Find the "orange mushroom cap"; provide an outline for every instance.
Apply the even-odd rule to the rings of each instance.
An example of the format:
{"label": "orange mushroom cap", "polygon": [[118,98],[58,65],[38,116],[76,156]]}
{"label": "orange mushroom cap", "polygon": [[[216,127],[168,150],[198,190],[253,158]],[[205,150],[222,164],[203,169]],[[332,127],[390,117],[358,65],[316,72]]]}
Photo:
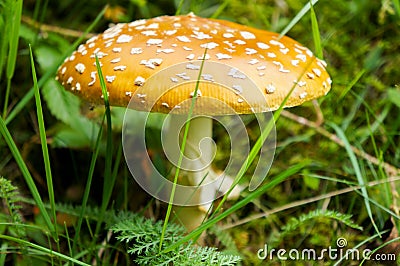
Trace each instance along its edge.
{"label": "orange mushroom cap", "polygon": [[[311,51],[289,37],[281,37],[276,33],[261,30],[222,20],[203,18],[191,14],[182,16],[163,16],[150,19],[118,24],[108,29],[103,33],[92,38],[78,48],[59,68],[56,79],[67,89],[93,103],[103,103],[102,93],[95,63],[95,54],[99,59],[109,95],[110,105],[125,106],[132,100],[130,107],[139,110],[149,110],[167,113],[184,101],[191,98],[196,84],[188,73],[195,71],[197,77],[201,61],[227,66],[203,73],[199,85],[195,113],[212,114],[239,113],[250,113],[256,111],[276,110],[294,87],[285,107],[295,106],[327,94],[331,87],[332,82],[326,70],[326,63],[315,57]],[[233,83],[215,82],[214,75],[218,76],[220,80],[228,79],[235,80],[250,79],[258,91],[256,96],[252,98],[250,89]],[[226,109],[214,103],[209,105],[208,98],[219,99],[230,108]],[[181,113],[187,112],[187,107],[179,109]],[[184,72],[175,72],[183,68]],[[154,101],[150,106],[145,104]]]}

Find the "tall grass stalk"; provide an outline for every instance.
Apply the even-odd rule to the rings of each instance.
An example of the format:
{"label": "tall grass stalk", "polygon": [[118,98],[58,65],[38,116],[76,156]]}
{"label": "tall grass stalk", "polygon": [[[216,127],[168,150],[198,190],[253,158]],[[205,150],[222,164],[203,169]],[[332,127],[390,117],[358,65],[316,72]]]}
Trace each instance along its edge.
{"label": "tall grass stalk", "polygon": [[323,59],[323,52],[322,48],[321,41],[320,33],[317,19],[313,6],[313,5],[310,1],[310,8],[311,24],[313,39],[314,41],[315,53],[318,58]]}
{"label": "tall grass stalk", "polygon": [[6,28],[11,31],[5,33],[6,37],[6,42],[8,39],[9,47],[9,51],[7,61],[6,71],[6,75],[7,83],[3,109],[3,118],[5,118],[7,114],[8,104],[9,97],[11,88],[11,81],[14,75],[17,56],[19,36],[19,31],[21,20],[22,8],[23,0],[18,0],[16,1],[10,1],[10,3],[7,3],[8,7],[5,8],[7,11],[6,17],[11,21],[5,21],[6,24],[10,25]]}
{"label": "tall grass stalk", "polygon": [[379,230],[374,220],[370,204],[370,199],[367,191],[366,184],[364,178],[361,173],[360,167],[356,157],[346,136],[340,127],[333,123],[328,123],[336,132],[338,136],[343,142],[345,146],[346,151],[349,157],[359,184],[361,186],[361,190],[364,201],[365,207],[372,224],[377,233],[379,233]]}
{"label": "tall grass stalk", "polygon": [[219,5],[217,10],[212,14],[211,18],[218,18],[231,1],[229,0],[224,0],[222,4]]}
{"label": "tall grass stalk", "polygon": [[186,0],[180,0],[178,4],[177,3],[177,8],[175,14],[176,15],[181,15],[181,10],[183,5],[185,1]]}
{"label": "tall grass stalk", "polygon": [[207,52],[207,47],[204,51],[196,83],[187,117],[186,123],[185,124],[184,133],[180,149],[180,153],[177,164],[177,169],[176,169],[172,188],[168,206],[166,214],[164,221],[159,247],[159,251],[161,251],[162,246],[166,230],[168,224],[172,209],[173,201],[174,200],[176,187],[180,171],[180,168],[182,164],[184,154],[190,126],[190,123],[195,105],[198,96],[197,94],[199,90],[199,86],[206,56]]}
{"label": "tall grass stalk", "polygon": [[19,238],[6,235],[0,235],[0,239],[3,239],[12,242],[18,243],[24,246],[30,247],[37,251],[43,252],[45,254],[52,258],[54,257],[65,260],[78,265],[86,266],[90,266],[90,264],[85,263],[74,258],[68,256],[59,252],[57,252],[37,244],[35,244],[29,241],[24,240]]}
{"label": "tall grass stalk", "polygon": [[0,265],[5,265],[6,257],[7,253],[8,245],[7,243],[3,243],[0,248]]}
{"label": "tall grass stalk", "polygon": [[310,10],[311,5],[313,6],[319,1],[317,0],[311,0],[309,4],[304,5],[304,6],[299,12],[290,22],[281,32],[280,34],[280,38],[287,34],[293,26],[297,24],[300,19]]}
{"label": "tall grass stalk", "polygon": [[357,74],[352,81],[349,82],[349,83],[341,93],[339,96],[339,101],[343,99],[347,94],[354,86],[354,85],[358,83],[362,76],[365,74],[366,70],[364,69],[358,73]]}
{"label": "tall grass stalk", "polygon": [[112,137],[112,125],[108,92],[97,54],[95,57],[96,61],[96,66],[101,88],[105,106],[105,114],[107,126],[106,146],[105,167],[104,173],[103,192],[102,204],[101,205],[100,212],[95,231],[95,238],[92,240],[95,241],[96,237],[99,233],[103,222],[107,207],[109,203],[116,179],[116,175],[112,176],[112,156],[113,152]]}
{"label": "tall grass stalk", "polygon": [[53,221],[54,223],[54,227],[53,238],[59,246],[59,241],[56,222],[57,221],[56,216],[56,207],[54,193],[53,183],[51,169],[50,160],[48,150],[46,133],[45,129],[44,120],[39,89],[38,85],[32,50],[32,48],[29,44],[30,57],[31,63],[32,78],[33,78],[36,106],[37,118],[38,119],[39,135],[41,143],[42,152],[45,169],[46,180],[48,193]]}
{"label": "tall grass stalk", "polygon": [[394,7],[399,18],[400,18],[400,1],[398,0],[392,0],[393,2]]}
{"label": "tall grass stalk", "polygon": [[[369,138],[371,141],[374,152],[377,158],[382,162],[383,162],[383,154],[382,150],[379,149],[374,136],[373,134],[374,130],[370,123],[370,119],[369,114],[370,113],[366,112],[366,121],[369,129],[370,135],[369,133]],[[385,182],[384,185],[385,192],[381,193],[384,200],[386,204],[386,206],[391,206],[395,200],[394,197],[393,193],[391,193],[390,182]],[[381,178],[382,179],[386,177],[386,175],[381,164],[378,167],[378,174]],[[378,119],[378,121],[383,121],[383,119]]]}
{"label": "tall grass stalk", "polygon": [[39,209],[41,214],[48,229],[51,233],[56,240],[56,230],[52,222],[44,204],[33,179],[20,152],[15,143],[6,125],[4,120],[0,116],[0,132],[8,146],[22,174],[36,204]]}

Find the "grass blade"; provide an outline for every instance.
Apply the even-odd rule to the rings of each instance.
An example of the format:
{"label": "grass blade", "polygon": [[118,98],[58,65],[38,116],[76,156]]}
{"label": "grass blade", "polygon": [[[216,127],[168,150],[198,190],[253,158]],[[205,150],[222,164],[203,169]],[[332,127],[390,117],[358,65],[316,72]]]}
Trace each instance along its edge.
{"label": "grass blade", "polygon": [[[34,86],[35,97],[37,113],[39,132],[44,162],[47,186],[50,204],[54,223],[56,223],[56,210],[54,192],[52,180],[52,176],[49,156],[47,143],[46,132],[45,130],[43,114],[41,102],[39,88],[37,81],[36,73],[33,56],[32,49],[30,45],[29,46],[32,75]],[[55,230],[52,235],[54,240],[58,242],[57,226],[55,224],[54,228]]]}
{"label": "grass blade", "polygon": [[181,15],[181,11],[184,1],[185,0],[180,0],[177,6],[177,8],[175,14],[176,15]]}
{"label": "grass blade", "polygon": [[[99,219],[97,223],[95,231],[95,236],[99,233],[101,228],[109,201],[115,182],[115,178],[116,177],[112,178],[112,135],[112,123],[111,119],[110,106],[108,97],[108,93],[106,85],[97,54],[95,57],[96,61],[97,72],[99,76],[100,84],[102,90],[102,94],[104,99],[105,109],[105,114],[107,125],[106,153],[105,164],[104,178],[103,187],[103,195],[101,207],[100,212]],[[92,239],[95,240],[95,238]]]}
{"label": "grass blade", "polygon": [[311,24],[313,37],[315,50],[315,53],[318,58],[323,59],[323,55],[321,41],[318,23],[317,19],[313,6],[313,5],[310,1],[310,8]]}
{"label": "grass blade", "polygon": [[393,2],[393,4],[397,14],[399,17],[400,19],[400,1],[398,0],[392,0]]}
{"label": "grass blade", "polygon": [[361,173],[361,170],[356,157],[346,136],[340,127],[333,123],[328,123],[328,125],[332,127],[336,132],[338,136],[343,142],[345,146],[345,148],[349,157],[356,175],[358,182],[361,187],[361,192],[364,199],[364,201],[368,215],[369,216],[373,226],[378,234],[379,230],[374,220],[370,204],[370,201],[366,187],[366,183]]}
{"label": "grass blade", "polygon": [[9,34],[11,25],[8,22],[7,17],[11,12],[9,11],[9,7],[7,4],[3,9],[1,14],[0,15],[0,33],[2,37],[2,41],[0,43],[0,80],[2,80],[3,74],[3,70],[7,61],[7,55],[9,40],[11,34]]}
{"label": "grass blade", "polygon": [[3,243],[0,248],[0,265],[5,265],[6,258],[8,245],[7,243]]}
{"label": "grass blade", "polygon": [[356,76],[346,87],[342,92],[339,97],[338,99],[339,101],[342,100],[353,87],[354,85],[358,83],[358,82],[365,73],[367,71],[364,69],[360,71]]}
{"label": "grass blade", "polygon": [[317,0],[312,0],[310,1],[311,5],[306,4],[299,12],[281,32],[279,37],[281,38],[282,36],[286,35],[295,24],[297,24],[300,19],[310,10],[310,6],[313,5],[313,6],[319,1]]}
{"label": "grass blade", "polygon": [[108,182],[110,182],[112,170],[112,123],[111,119],[110,106],[108,97],[108,93],[106,85],[98,57],[96,56],[96,62],[97,72],[99,76],[100,84],[102,90],[102,94],[104,99],[105,111],[106,120],[107,124],[107,129],[106,152],[105,168],[104,181],[104,189],[106,193],[103,193],[102,208],[106,208],[108,204],[106,195],[111,194],[108,190],[113,189]]}
{"label": "grass blade", "polygon": [[9,47],[10,47],[7,64],[6,75],[7,79],[12,79],[12,78],[14,74],[17,55],[18,48],[19,32],[21,18],[22,8],[22,0],[18,0],[13,3],[15,5],[13,8],[13,14],[12,21],[9,22],[12,23],[11,36],[10,40],[9,41]]}
{"label": "grass blade", "polygon": [[220,4],[217,10],[212,14],[211,18],[218,18],[221,14],[231,1],[230,0],[226,0],[221,4]]}
{"label": "grass blade", "polygon": [[161,251],[166,229],[169,221],[170,215],[172,210],[173,200],[175,196],[175,191],[183,158],[186,145],[186,141],[187,139],[190,126],[190,122],[198,95],[199,86],[204,66],[205,58],[207,51],[207,47],[204,51],[203,58],[201,63],[197,80],[191,101],[191,104],[188,112],[187,119],[184,130],[184,133],[180,150],[180,153],[177,165],[177,169],[176,169],[173,183],[174,183],[172,188],[168,206],[163,226],[159,247],[159,251]]}
{"label": "grass blade", "polygon": [[17,243],[27,246],[29,246],[39,251],[41,251],[45,253],[50,257],[54,257],[55,256],[66,261],[67,261],[81,265],[86,266],[90,266],[90,264],[85,264],[87,263],[82,262],[63,254],[52,250],[47,248],[40,245],[35,244],[25,240],[20,239],[15,237],[4,235],[0,235],[0,239],[3,239]]}
{"label": "grass blade", "polygon": [[35,200],[36,204],[39,209],[42,216],[47,227],[52,234],[54,234],[55,230],[53,223],[52,223],[49,215],[46,210],[45,206],[38,191],[35,183],[21,155],[6,125],[4,120],[0,116],[0,132],[7,144],[25,180],[34,200]]}
{"label": "grass blade", "polygon": [[7,10],[11,12],[7,14],[11,20],[5,23],[10,23],[11,25],[9,29],[11,30],[8,35],[9,45],[9,51],[7,60],[6,73],[7,84],[5,97],[4,101],[3,112],[3,118],[5,118],[7,113],[8,103],[11,86],[11,80],[14,74],[18,49],[19,33],[20,24],[22,11],[22,0],[19,0],[11,2],[11,9]]}

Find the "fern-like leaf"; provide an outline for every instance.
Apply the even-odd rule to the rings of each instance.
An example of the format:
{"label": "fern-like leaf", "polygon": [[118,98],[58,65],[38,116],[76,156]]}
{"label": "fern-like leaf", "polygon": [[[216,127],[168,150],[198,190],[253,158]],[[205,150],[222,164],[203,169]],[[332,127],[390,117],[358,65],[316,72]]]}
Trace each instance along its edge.
{"label": "fern-like leaf", "polygon": [[19,210],[21,208],[20,204],[19,206],[20,198],[19,194],[17,190],[18,188],[12,185],[11,181],[0,176],[0,198],[3,199],[8,211],[10,219],[10,222],[14,224],[15,226],[16,233],[18,237],[24,237],[26,234],[25,230],[23,226],[21,226],[23,223],[22,216]]}
{"label": "fern-like leaf", "polygon": [[[135,262],[141,265],[159,265],[163,266],[174,265],[236,265],[240,260],[240,256],[228,255],[217,251],[216,248],[208,247],[200,247],[192,245],[192,243],[183,244],[174,250],[169,252],[159,252],[159,248],[163,224],[160,220],[156,222],[134,214],[121,213],[118,218],[119,222],[110,227],[112,231],[116,234],[118,240],[127,244],[129,253],[135,256]],[[185,231],[182,227],[176,224],[168,224],[163,242],[163,247],[166,247],[175,242],[183,237]]]}
{"label": "fern-like leaf", "polygon": [[362,230],[362,227],[355,223],[351,220],[352,215],[340,213],[341,212],[326,210],[328,211],[316,210],[315,210],[303,215],[302,215],[298,218],[292,218],[287,225],[283,226],[282,229],[283,230],[282,234],[286,234],[293,231],[303,224],[310,220],[323,217],[337,220],[337,221],[341,222],[350,227],[355,229]]}

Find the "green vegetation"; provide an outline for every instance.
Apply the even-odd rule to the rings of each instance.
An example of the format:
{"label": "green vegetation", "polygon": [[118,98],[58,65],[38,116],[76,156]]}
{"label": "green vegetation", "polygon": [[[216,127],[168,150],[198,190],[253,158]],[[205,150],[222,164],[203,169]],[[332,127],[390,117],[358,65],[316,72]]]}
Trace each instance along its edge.
{"label": "green vegetation", "polygon": [[[269,249],[316,249],[338,248],[339,240],[346,239],[345,248],[370,249],[376,255],[396,254],[397,263],[400,263],[400,75],[400,4],[398,0],[310,1],[237,0],[159,1],[134,0],[116,1],[44,1],[0,0],[0,220],[0,265],[162,265],[237,265],[279,265],[283,263],[276,256],[262,260],[256,256],[267,244]],[[188,234],[178,225],[173,212],[142,190],[131,177],[123,158],[121,132],[124,112],[123,108],[93,107],[65,91],[54,79],[57,68],[74,49],[92,34],[104,31],[110,23],[125,22],[162,15],[184,14],[191,11],[200,16],[229,20],[255,27],[286,34],[308,47],[327,62],[333,85],[331,92],[314,103],[310,102],[299,107],[278,111],[274,114],[278,143],[275,159],[264,183],[254,191],[244,190],[237,200],[217,200],[209,218],[198,228]],[[161,154],[159,117],[153,115],[148,124],[148,150],[157,169],[167,173],[167,164]],[[223,129],[216,124],[214,135],[218,148],[215,165],[223,165],[230,152],[224,148],[229,141]],[[269,128],[260,133],[248,120],[248,131],[255,148],[247,160],[254,160]],[[245,165],[237,175],[248,181],[255,165]],[[349,260],[330,260],[326,257],[317,265],[352,264]],[[310,263],[300,259],[298,265]],[[195,245],[200,238],[203,246]],[[170,217],[164,225],[167,212]]]}

